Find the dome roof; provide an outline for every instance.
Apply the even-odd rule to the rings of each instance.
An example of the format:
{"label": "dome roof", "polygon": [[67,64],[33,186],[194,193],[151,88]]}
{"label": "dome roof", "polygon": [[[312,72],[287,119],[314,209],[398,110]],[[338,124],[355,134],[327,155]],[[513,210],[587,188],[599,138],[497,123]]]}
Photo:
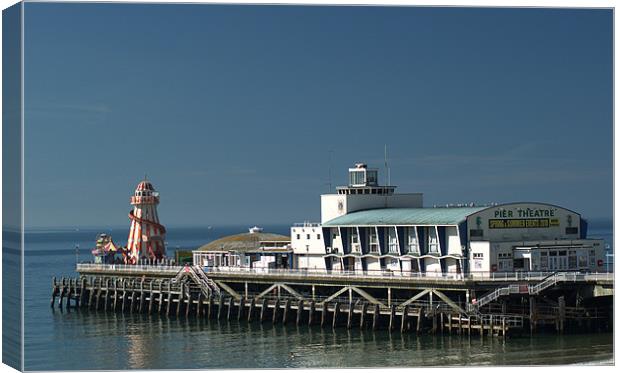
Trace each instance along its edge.
{"label": "dome roof", "polygon": [[[195,251],[233,251],[246,252],[261,251],[260,248],[267,246],[274,248],[280,248],[290,243],[290,237],[273,233],[256,232],[252,233],[245,233],[228,236],[217,239],[200,247]],[[266,245],[263,243],[276,243],[276,245]]]}
{"label": "dome roof", "polygon": [[136,191],[146,191],[144,190],[154,191],[154,189],[152,185],[149,181],[145,180],[144,180],[140,182],[136,188]]}

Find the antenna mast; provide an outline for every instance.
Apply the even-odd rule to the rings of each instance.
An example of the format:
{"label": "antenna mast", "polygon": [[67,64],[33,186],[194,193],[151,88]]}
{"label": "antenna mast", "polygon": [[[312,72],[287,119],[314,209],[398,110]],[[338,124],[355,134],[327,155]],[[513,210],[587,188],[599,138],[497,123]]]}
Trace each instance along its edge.
{"label": "antenna mast", "polygon": [[387,173],[386,175],[387,179],[387,186],[391,186],[391,182],[390,169],[388,165],[387,150],[387,144],[385,144],[384,149],[384,156],[385,166]]}

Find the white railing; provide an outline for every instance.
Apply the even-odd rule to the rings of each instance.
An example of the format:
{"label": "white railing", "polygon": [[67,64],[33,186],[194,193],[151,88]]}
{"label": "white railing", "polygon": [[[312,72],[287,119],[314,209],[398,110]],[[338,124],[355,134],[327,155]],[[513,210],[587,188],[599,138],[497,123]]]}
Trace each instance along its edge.
{"label": "white railing", "polygon": [[135,265],[125,264],[108,264],[86,263],[78,263],[76,267],[77,271],[86,270],[95,270],[133,272],[139,272],[146,271],[155,272],[174,273],[178,273],[184,266],[172,265],[147,265],[139,264]]}
{"label": "white railing", "polygon": [[[202,267],[206,273],[230,273],[258,275],[284,275],[304,277],[314,276],[360,278],[405,278],[444,281],[464,280],[505,282],[512,281],[542,281],[554,272],[478,272],[468,275],[456,273],[433,273],[407,272],[384,270],[349,271],[341,270],[311,269],[285,269],[234,267]],[[141,265],[81,263],[76,266],[78,271],[85,270],[126,271],[130,272],[151,271],[177,273],[184,267],[176,265]],[[586,281],[613,280],[613,273],[570,272],[566,273],[560,272],[563,281]]]}

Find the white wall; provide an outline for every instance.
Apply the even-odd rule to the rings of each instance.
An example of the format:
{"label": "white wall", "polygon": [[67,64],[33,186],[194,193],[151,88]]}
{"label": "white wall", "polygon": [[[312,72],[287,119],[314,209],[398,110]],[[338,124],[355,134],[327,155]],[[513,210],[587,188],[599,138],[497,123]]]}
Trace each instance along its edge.
{"label": "white wall", "polygon": [[[470,237],[471,241],[475,239],[494,242],[505,241],[534,240],[577,239],[580,237],[580,215],[571,211],[552,205],[537,203],[518,203],[495,206],[485,209],[468,217],[467,222],[469,230],[480,228],[483,232],[483,238],[478,238]],[[490,228],[490,220],[505,220],[522,220],[533,222],[538,219],[549,220],[549,224],[558,224],[555,226],[551,226],[544,228]],[[566,234],[566,228],[569,227],[569,219],[571,220],[570,226],[578,228],[576,234]],[[478,217],[481,224],[478,226]]]}
{"label": "white wall", "polygon": [[[476,241],[470,243],[469,260],[469,270],[471,274],[476,275],[477,273],[481,275],[480,273],[485,272],[485,273],[490,271],[490,243],[487,241]],[[476,258],[476,254],[480,254],[483,256],[480,258]]]}
{"label": "white wall", "polygon": [[321,195],[321,223],[331,220],[335,218],[352,212],[369,209],[380,208],[418,208],[422,207],[423,199],[423,194],[419,193],[410,193],[406,194],[380,195],[362,194],[364,195],[352,195],[330,194]]}
{"label": "white wall", "polygon": [[306,227],[291,227],[291,244],[294,254],[299,255],[311,254],[324,255],[326,254],[323,236],[322,228],[319,226],[312,227],[311,225]]}

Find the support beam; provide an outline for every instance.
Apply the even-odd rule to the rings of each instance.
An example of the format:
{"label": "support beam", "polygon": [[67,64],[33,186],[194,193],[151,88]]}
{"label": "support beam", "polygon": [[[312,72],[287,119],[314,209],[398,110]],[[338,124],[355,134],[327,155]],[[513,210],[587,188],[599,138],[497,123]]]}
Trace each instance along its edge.
{"label": "support beam", "polygon": [[323,303],[328,303],[328,302],[342,294],[348,290],[349,290],[349,286],[346,286],[344,287],[324,300]]}
{"label": "support beam", "polygon": [[256,296],[255,299],[259,299],[263,297],[274,289],[279,285],[277,284],[273,284],[265,290]]}
{"label": "support beam", "polygon": [[356,287],[352,286],[351,285],[351,289],[373,304],[378,304],[381,306],[385,307],[385,305],[365,291]]}
{"label": "support beam", "polygon": [[223,289],[237,300],[239,300],[241,299],[241,295],[239,294],[223,282],[218,280],[217,280],[215,281],[214,281],[219,287]]}
{"label": "support beam", "polygon": [[293,295],[298,299],[301,300],[305,300],[305,298],[291,287],[285,284],[281,283],[279,286],[284,289],[288,292]]}
{"label": "support beam", "polygon": [[465,311],[459,306],[451,300],[444,294],[436,289],[432,289],[431,292],[432,293],[436,294],[438,297],[452,308],[462,314],[465,314]]}
{"label": "support beam", "polygon": [[406,306],[417,300],[421,298],[427,294],[431,292],[431,290],[430,289],[426,289],[416,295],[415,296],[400,304],[401,307]]}

